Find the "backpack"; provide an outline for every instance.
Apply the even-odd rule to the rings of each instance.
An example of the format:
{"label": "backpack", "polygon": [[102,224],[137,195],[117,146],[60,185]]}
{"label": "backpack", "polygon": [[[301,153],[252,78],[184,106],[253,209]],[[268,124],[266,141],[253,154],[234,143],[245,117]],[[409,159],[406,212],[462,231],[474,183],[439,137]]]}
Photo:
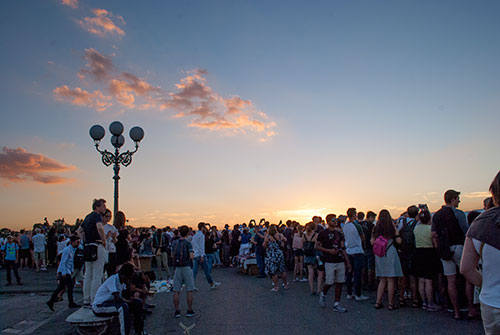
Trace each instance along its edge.
{"label": "backpack", "polygon": [[316,233],[314,233],[311,238],[312,239],[308,241],[306,236],[304,235],[305,242],[303,244],[303,248],[305,256],[312,257],[310,256],[315,256],[315,241],[311,241],[313,240]]}
{"label": "backpack", "polygon": [[76,250],[74,254],[74,268],[79,269],[81,269],[85,262],[84,257],[84,253],[83,249],[79,248],[76,248]]}
{"label": "backpack", "polygon": [[387,249],[391,246],[389,245],[388,247],[388,239],[381,235],[379,235],[375,240],[373,244],[373,253],[377,256],[382,257],[386,256]]}
{"label": "backpack", "polygon": [[458,225],[458,221],[452,209],[447,207],[443,207],[439,212],[434,215],[434,220],[439,218],[441,222],[437,227],[436,232],[438,236],[438,242],[437,253],[440,258],[444,260],[452,260],[454,253],[450,249],[450,245],[448,227],[450,221],[453,221],[453,223]]}
{"label": "backpack", "polygon": [[410,254],[415,250],[416,246],[415,236],[414,233],[414,229],[417,223],[416,219],[410,224],[409,225],[406,218],[404,219],[403,220],[403,225],[399,233],[400,233],[401,239],[402,241],[400,247],[401,252],[405,254]]}
{"label": "backpack", "polygon": [[189,254],[188,245],[187,241],[183,240],[175,240],[173,246],[173,263],[174,267],[183,267],[188,266],[190,265],[189,260]]}

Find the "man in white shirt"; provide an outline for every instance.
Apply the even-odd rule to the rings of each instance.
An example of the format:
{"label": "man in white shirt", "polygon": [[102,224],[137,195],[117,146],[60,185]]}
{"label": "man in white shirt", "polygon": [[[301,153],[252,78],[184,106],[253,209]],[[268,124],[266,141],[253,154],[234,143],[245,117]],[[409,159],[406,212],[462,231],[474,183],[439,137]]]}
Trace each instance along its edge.
{"label": "man in white shirt", "polygon": [[48,271],[46,270],[45,259],[45,253],[46,239],[44,234],[42,234],[40,228],[35,228],[36,235],[32,237],[32,241],[34,246],[34,255],[35,257],[36,271],[39,272],[41,268],[42,271]]}
{"label": "man in white shirt", "polygon": [[204,222],[200,222],[198,225],[198,229],[199,229],[193,237],[191,242],[192,244],[194,254],[193,265],[193,273],[195,280],[199,266],[202,266],[206,278],[209,284],[211,289],[215,289],[221,283],[214,282],[211,276],[207,262],[205,251],[205,234],[207,233],[207,229]]}
{"label": "man in white shirt", "polygon": [[130,331],[130,319],[132,313],[134,328],[136,334],[148,334],[144,331],[143,306],[141,299],[134,299],[132,296],[130,300],[123,299],[122,292],[126,289],[129,282],[134,273],[134,269],[132,264],[126,262],[121,268],[118,273],[109,277],[99,288],[96,293],[92,306],[92,310],[96,316],[107,316],[118,313],[120,325],[120,331],[121,335],[128,335]]}
{"label": "man in white shirt", "polygon": [[[352,271],[348,272],[346,277],[347,289],[347,299],[354,299],[357,301],[364,301],[369,299],[368,297],[361,294],[361,276],[365,261],[364,257],[364,253],[362,245],[362,229],[360,225],[359,229],[355,226],[356,208],[349,208],[347,212],[348,219],[343,228],[345,239],[345,245],[350,264],[352,265]],[[352,291],[353,282],[354,277],[354,282],[355,296]]]}
{"label": "man in white shirt", "polygon": [[69,308],[77,308],[81,305],[76,304],[73,299],[73,288],[74,284],[73,280],[72,275],[74,271],[74,254],[76,249],[80,243],[80,238],[75,235],[70,237],[70,245],[66,246],[62,252],[62,256],[57,271],[58,286],[47,303],[48,307],[54,312],[54,303],[58,301],[58,295],[67,287],[67,293],[69,305]]}

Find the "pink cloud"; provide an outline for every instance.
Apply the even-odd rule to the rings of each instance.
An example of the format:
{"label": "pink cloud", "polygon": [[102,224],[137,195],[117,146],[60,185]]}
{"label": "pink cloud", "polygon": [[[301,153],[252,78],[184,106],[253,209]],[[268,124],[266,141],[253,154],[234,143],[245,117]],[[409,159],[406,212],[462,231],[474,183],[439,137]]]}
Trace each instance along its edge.
{"label": "pink cloud", "polygon": [[77,20],[77,23],[90,33],[94,34],[101,37],[105,37],[106,35],[117,36],[121,37],[125,35],[124,30],[117,25],[113,20],[114,18],[121,26],[125,25],[125,21],[122,17],[118,15],[114,15],[110,12],[105,9],[93,9],[92,11],[95,16],[93,17],[85,17],[81,20]]}
{"label": "pink cloud", "polygon": [[[158,105],[157,95],[162,94],[161,89],[150,84],[146,80],[128,72],[123,72],[118,74],[112,60],[111,56],[104,55],[94,49],[85,49],[83,57],[87,62],[84,68],[80,70],[77,74],[80,80],[85,80],[87,76],[104,85],[101,89],[89,92],[80,88],[70,89],[66,84],[57,88],[53,91],[57,99],[68,101],[75,105],[84,106],[102,111],[112,106],[115,102],[127,108],[132,108],[136,107],[137,97],[141,97],[141,104],[137,107],[141,109],[153,108]],[[103,89],[107,91],[107,96],[102,93]]]}
{"label": "pink cloud", "polygon": [[64,5],[71,7],[75,9],[78,8],[78,0],[63,0],[60,2]]}
{"label": "pink cloud", "polygon": [[132,89],[129,86],[127,82],[121,80],[113,79],[110,83],[109,89],[111,93],[120,104],[126,107],[131,108],[135,107],[134,101],[135,103],[135,97],[132,93]]}
{"label": "pink cloud", "polygon": [[203,69],[198,69],[190,71],[186,77],[182,78],[176,86],[178,92],[169,94],[170,96],[161,107],[175,111],[175,117],[180,118],[192,118],[188,126],[193,127],[218,131],[228,131],[232,134],[237,133],[246,133],[251,132],[258,133],[261,137],[261,141],[266,141],[277,134],[274,130],[276,123],[269,120],[268,116],[263,112],[257,109],[250,100],[245,100],[237,96],[225,98],[214,92],[212,88],[207,85],[207,81],[205,77],[207,71]]}
{"label": "pink cloud", "polygon": [[68,101],[74,105],[81,106],[86,106],[94,109],[98,111],[103,111],[110,107],[112,104],[110,101],[111,97],[103,95],[101,91],[97,90],[90,92],[77,87],[71,90],[67,85],[63,85],[53,90],[53,93],[56,99],[63,101],[63,100]]}
{"label": "pink cloud", "polygon": [[[78,77],[84,81],[88,75],[102,86],[97,90],[90,92],[79,88],[71,89],[65,85],[56,88],[53,92],[57,99],[68,101],[74,105],[85,106],[101,111],[105,110],[116,104],[129,109],[134,108],[140,110],[154,109],[162,111],[166,109],[174,112],[173,117],[187,119],[189,127],[219,131],[229,134],[241,133],[246,134],[254,133],[260,137],[260,141],[267,141],[276,135],[276,122],[269,120],[267,114],[258,109],[251,100],[244,99],[236,95],[226,98],[217,93],[208,85],[206,77],[208,73],[205,69],[197,69],[190,71],[176,84],[174,92],[169,92],[151,84],[144,79],[129,72],[118,72],[110,56],[103,55],[93,48],[85,50],[84,58],[88,63],[78,73]],[[96,15],[105,15],[106,10],[96,11]],[[107,91],[107,95],[103,95],[103,91]]]}
{"label": "pink cloud", "polygon": [[[110,83],[109,88],[110,93],[114,96],[119,103],[126,107],[131,108],[135,107],[135,96],[139,95],[140,96],[144,97],[148,100],[153,101],[151,94],[158,93],[161,91],[160,88],[153,86],[144,80],[132,74],[128,73],[122,73],[121,78],[123,79],[112,79]],[[146,104],[149,106],[152,104]]]}
{"label": "pink cloud", "polygon": [[0,178],[6,179],[10,181],[17,182],[33,181],[45,184],[57,184],[69,182],[70,179],[47,174],[47,173],[62,172],[68,171],[76,169],[72,166],[65,165],[55,160],[39,154],[30,153],[22,148],[11,149],[3,146],[0,156]]}
{"label": "pink cloud", "polygon": [[86,49],[83,57],[87,62],[84,69],[80,69],[79,76],[81,80],[88,74],[94,77],[96,80],[101,81],[109,77],[111,72],[115,70],[111,57],[103,55],[96,50],[92,48]]}

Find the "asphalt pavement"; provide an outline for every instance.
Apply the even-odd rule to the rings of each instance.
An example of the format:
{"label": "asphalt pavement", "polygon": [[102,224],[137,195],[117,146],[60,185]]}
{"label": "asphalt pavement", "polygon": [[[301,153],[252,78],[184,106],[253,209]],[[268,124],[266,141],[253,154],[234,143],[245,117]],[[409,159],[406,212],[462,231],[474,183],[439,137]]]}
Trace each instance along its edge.
{"label": "asphalt pavement", "polygon": [[[181,293],[181,306],[182,318],[175,319],[171,292],[158,293],[151,299],[157,306],[152,315],[145,320],[145,329],[153,335],[164,334],[183,334],[181,323],[186,327],[193,326],[189,334],[270,334],[274,335],[311,334],[426,334],[447,334],[451,335],[464,334],[483,334],[481,320],[465,321],[454,321],[450,312],[442,311],[433,313],[410,307],[401,308],[393,311],[374,309],[375,292],[366,292],[371,300],[365,302],[347,301],[343,292],[341,304],[349,311],[341,314],[334,312],[331,307],[333,303],[333,288],[327,299],[327,307],[321,308],[318,303],[318,296],[310,296],[307,282],[291,283],[289,291],[282,289],[278,292],[271,292],[271,282],[269,278],[259,278],[242,274],[236,268],[214,269],[213,278],[222,283],[217,289],[211,290],[202,273],[198,273],[197,284],[199,291],[194,294],[194,308],[196,315],[190,318],[186,317],[185,293]],[[20,270],[24,285],[20,287],[15,286],[5,287],[5,270],[0,270],[0,334],[77,334],[76,329],[65,323],[65,318],[74,311],[67,308],[66,296],[64,301],[56,304],[55,312],[49,311],[45,303],[56,286],[54,269],[49,269],[48,273],[36,273],[31,270]],[[75,293],[76,302],[81,302],[81,289],[77,289]]]}

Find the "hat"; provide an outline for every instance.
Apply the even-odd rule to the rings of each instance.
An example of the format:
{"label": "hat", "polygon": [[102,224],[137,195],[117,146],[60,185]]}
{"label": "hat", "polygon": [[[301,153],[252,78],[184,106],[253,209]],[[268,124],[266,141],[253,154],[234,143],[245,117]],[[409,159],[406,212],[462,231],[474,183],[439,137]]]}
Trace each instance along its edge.
{"label": "hat", "polygon": [[229,225],[227,224],[223,227],[228,228],[229,228]]}

